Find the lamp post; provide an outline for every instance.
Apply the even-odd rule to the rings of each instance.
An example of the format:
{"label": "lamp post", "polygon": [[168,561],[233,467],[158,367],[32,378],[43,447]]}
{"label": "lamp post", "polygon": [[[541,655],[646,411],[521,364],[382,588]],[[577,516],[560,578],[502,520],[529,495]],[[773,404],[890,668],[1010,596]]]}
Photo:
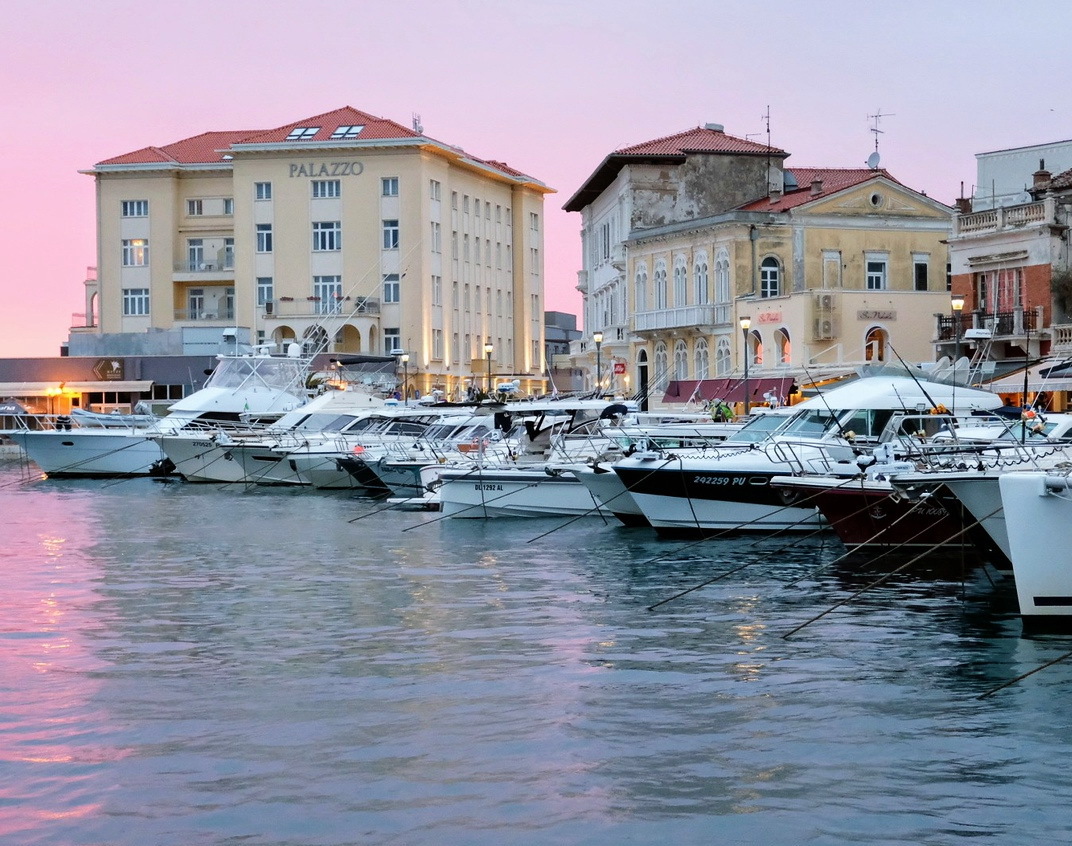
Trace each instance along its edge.
{"label": "lamp post", "polygon": [[957,363],[960,357],[960,335],[961,313],[965,303],[964,296],[957,294],[951,295],[951,308],[953,315],[955,338],[955,351],[953,363],[953,385],[956,386],[957,382]]}
{"label": "lamp post", "polygon": [[484,350],[486,355],[487,365],[487,393],[490,398],[492,392],[492,381],[491,360],[494,347],[489,340],[484,346]]}
{"label": "lamp post", "polygon": [[595,345],[596,353],[596,386],[597,392],[601,392],[601,347],[603,339],[603,332],[595,332],[592,337]]}
{"label": "lamp post", "polygon": [[409,353],[403,353],[400,358],[404,368],[404,381],[403,385],[404,405],[408,406],[408,369]]}
{"label": "lamp post", "polygon": [[749,380],[749,349],[748,338],[751,320],[749,316],[743,316],[738,320],[743,333],[744,377],[744,415],[748,416],[750,409]]}

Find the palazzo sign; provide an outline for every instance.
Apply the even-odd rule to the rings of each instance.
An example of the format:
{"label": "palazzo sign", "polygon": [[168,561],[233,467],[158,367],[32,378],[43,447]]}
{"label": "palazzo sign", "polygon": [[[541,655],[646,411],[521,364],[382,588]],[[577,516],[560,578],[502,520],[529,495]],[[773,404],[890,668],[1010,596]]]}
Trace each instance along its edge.
{"label": "palazzo sign", "polygon": [[872,321],[876,320],[889,321],[895,321],[897,316],[896,310],[861,310],[857,312],[857,319],[861,321]]}
{"label": "palazzo sign", "polygon": [[363,172],[363,163],[356,161],[344,161],[340,162],[323,162],[319,163],[313,162],[299,164],[291,163],[288,174],[292,178],[296,177],[317,178],[326,177],[357,176]]}

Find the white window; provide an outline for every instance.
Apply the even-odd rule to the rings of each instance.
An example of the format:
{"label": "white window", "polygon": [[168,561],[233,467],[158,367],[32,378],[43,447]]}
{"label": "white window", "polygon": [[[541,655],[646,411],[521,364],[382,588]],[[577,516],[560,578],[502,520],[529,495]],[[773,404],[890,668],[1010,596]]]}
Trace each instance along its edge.
{"label": "white window", "polygon": [[430,200],[439,202],[441,198],[441,183],[436,180],[430,180]]}
{"label": "white window", "polygon": [[675,345],[674,352],[674,378],[677,380],[684,380],[688,379],[688,353],[686,343],[682,340],[678,340]]}
{"label": "white window", "polygon": [[382,221],[383,249],[391,250],[399,248],[400,240],[399,221],[396,219],[386,219]]}
{"label": "white window", "polygon": [[332,139],[352,139],[357,137],[364,128],[364,125],[339,125],[334,131],[330,137]]}
{"label": "white window", "polygon": [[[706,255],[701,253],[697,256],[694,266],[694,286],[695,300],[697,304],[707,304],[710,300],[708,280],[708,267]],[[705,347],[706,352],[706,342]]]}
{"label": "white window", "polygon": [[196,239],[187,239],[188,270],[195,271],[205,269],[204,246],[203,239],[198,238]]}
{"label": "white window", "polygon": [[223,198],[223,214],[233,216],[234,212],[234,202],[233,198]]}
{"label": "white window", "polygon": [[400,279],[399,274],[386,274],[383,279],[383,299],[384,303],[396,303],[400,302]]}
{"label": "white window", "polygon": [[125,200],[121,202],[121,214],[123,218],[136,217],[144,217],[148,216],[149,210],[149,200]]}
{"label": "white window", "polygon": [[865,253],[866,271],[866,290],[885,290],[887,286],[887,279],[888,255],[883,253]]}
{"label": "white window", "polygon": [[781,265],[775,257],[768,257],[762,260],[760,271],[760,297],[766,298],[779,296],[781,291]]}
{"label": "white window", "polygon": [[442,306],[442,277],[438,275],[433,275],[431,278],[431,285],[432,305],[438,306]]}
{"label": "white window", "polygon": [[326,222],[313,222],[312,227],[312,251],[337,251],[341,249],[341,221],[328,221]]}
{"label": "white window", "polygon": [[655,346],[653,359],[654,367],[654,381],[655,390],[662,390],[666,388],[668,369],[668,355],[665,343],[660,341]]}
{"label": "white window", "polygon": [[675,265],[673,273],[674,279],[674,306],[679,308],[687,305],[687,271],[684,260],[679,260]]}
{"label": "white window", "polygon": [[715,372],[716,376],[724,376],[730,373],[732,368],[732,356],[731,345],[729,341],[726,337],[722,337],[717,340],[715,359]]}
{"label": "white window", "polygon": [[273,233],[271,224],[256,224],[256,251],[259,253],[271,253],[273,250]]}
{"label": "white window", "polygon": [[205,319],[205,297],[203,288],[194,288],[187,291],[187,318],[194,320]]}
{"label": "white window", "polygon": [[401,336],[400,329],[396,327],[391,327],[383,329],[384,351],[384,355],[393,355],[394,351],[402,349],[401,344]]}
{"label": "white window", "polygon": [[657,310],[665,310],[668,306],[667,275],[666,266],[660,262],[656,267],[654,275],[654,308]]}
{"label": "white window", "polygon": [[458,333],[452,333],[452,360],[454,364],[459,363],[460,357],[460,346]]}
{"label": "white window", "polygon": [[319,131],[321,127],[295,127],[286,138],[287,141],[304,140],[309,140],[315,136]]}
{"label": "white window", "polygon": [[146,239],[131,239],[122,241],[122,266],[129,267],[147,266],[149,262],[149,241]]}
{"label": "white window", "polygon": [[431,224],[431,229],[430,248],[433,253],[441,253],[441,227],[440,223],[432,221]]}
{"label": "white window", "polygon": [[342,294],[341,276],[335,275],[313,276],[313,294],[317,313],[326,314],[337,313],[341,310]]}
{"label": "white window", "polygon": [[203,201],[200,199],[187,199],[187,216],[198,216],[203,215]]}
{"label": "white window", "polygon": [[383,177],[381,180],[382,196],[387,197],[397,197],[399,193],[399,177]]}
{"label": "white window", "polygon": [[127,316],[141,316],[149,314],[149,290],[146,288],[139,288],[135,289],[123,289],[123,314]]}
{"label": "white window", "polygon": [[699,338],[696,342],[694,353],[695,369],[695,378],[701,380],[710,378],[709,365],[709,350],[706,338]]}
{"label": "white window", "polygon": [[273,301],[274,297],[274,286],[272,277],[257,277],[256,281],[257,287],[257,302],[259,306]]}
{"label": "white window", "polygon": [[272,200],[272,182],[255,182],[254,185],[255,200]]}
{"label": "white window", "polygon": [[440,329],[432,329],[432,358],[440,361],[443,357],[443,331]]}
{"label": "white window", "polygon": [[222,265],[223,269],[234,269],[234,237],[225,237],[222,258],[223,263]]}
{"label": "white window", "polygon": [[609,261],[611,252],[611,228],[609,222],[604,222],[600,228],[600,241],[601,249],[600,256],[603,261]]}
{"label": "white window", "polygon": [[927,291],[929,288],[929,255],[925,253],[913,253],[913,272],[914,290],[919,291]]}
{"label": "white window", "polygon": [[715,302],[719,304],[728,304],[730,301],[730,283],[728,254],[724,250],[719,253],[715,267]]}
{"label": "white window", "polygon": [[330,198],[337,198],[341,196],[341,180],[314,180],[312,183],[312,197],[315,199],[321,198],[325,199]]}
{"label": "white window", "polygon": [[636,269],[635,280],[635,296],[634,311],[644,311],[648,309],[647,274],[646,266],[641,265]]}

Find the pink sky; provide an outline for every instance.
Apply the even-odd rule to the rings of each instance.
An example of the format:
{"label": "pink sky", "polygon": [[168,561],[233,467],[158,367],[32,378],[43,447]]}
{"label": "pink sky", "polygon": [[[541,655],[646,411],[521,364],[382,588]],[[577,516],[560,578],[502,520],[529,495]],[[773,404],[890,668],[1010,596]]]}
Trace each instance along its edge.
{"label": "pink sky", "polygon": [[506,161],[559,191],[546,200],[546,307],[579,313],[576,273],[580,266],[579,216],[560,209],[610,151],[708,122],[722,123],[730,134],[765,140],[765,113],[769,105],[772,143],[790,152],[789,166],[861,167],[875,146],[868,116],[882,110],[881,161],[899,180],[946,203],[973,187],[977,152],[1072,139],[1069,63],[1053,34],[1072,31],[1072,4],[1065,2],[924,2],[920,0],[744,3],[714,0],[651,3],[628,0],[371,0],[359,1],[189,0],[182,4],[70,0],[7,0],[0,62],[4,165],[0,171],[0,285],[6,305],[0,312],[0,357],[57,355],[75,313],[82,313],[84,268],[96,264],[93,179],[77,172],[107,157],[213,130],[269,128],[346,105],[406,123],[418,112],[426,133],[481,157]]}

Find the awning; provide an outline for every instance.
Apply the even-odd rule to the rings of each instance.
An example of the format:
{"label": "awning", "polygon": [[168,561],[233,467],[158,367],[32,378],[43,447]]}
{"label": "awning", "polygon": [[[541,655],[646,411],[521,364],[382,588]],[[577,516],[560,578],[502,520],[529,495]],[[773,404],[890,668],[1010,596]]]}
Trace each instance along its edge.
{"label": "awning", "polygon": [[[1068,362],[1049,360],[1030,367],[1027,372],[1027,390],[1031,393],[1062,391],[1072,391],[1072,371],[1066,366]],[[1025,381],[1024,370],[1019,371],[995,380],[984,386],[995,393],[1023,393]]]}
{"label": "awning", "polygon": [[9,397],[24,397],[53,395],[59,393],[126,392],[146,392],[152,390],[153,380],[129,381],[105,381],[65,382],[57,380],[44,382],[0,382],[0,398]]}
{"label": "awning", "polygon": [[149,392],[154,384],[152,380],[128,381],[105,381],[69,382],[64,382],[63,387],[64,392],[75,393],[105,392],[134,393]]}
{"label": "awning", "polygon": [[[671,381],[663,398],[663,402],[682,402],[720,399],[730,402],[745,402],[745,385],[743,377],[733,377],[707,380],[679,380]],[[747,386],[749,402],[754,405],[765,401],[765,394],[770,393],[776,398],[779,404],[786,404],[788,391],[794,383],[793,377],[757,377],[748,379]]]}

